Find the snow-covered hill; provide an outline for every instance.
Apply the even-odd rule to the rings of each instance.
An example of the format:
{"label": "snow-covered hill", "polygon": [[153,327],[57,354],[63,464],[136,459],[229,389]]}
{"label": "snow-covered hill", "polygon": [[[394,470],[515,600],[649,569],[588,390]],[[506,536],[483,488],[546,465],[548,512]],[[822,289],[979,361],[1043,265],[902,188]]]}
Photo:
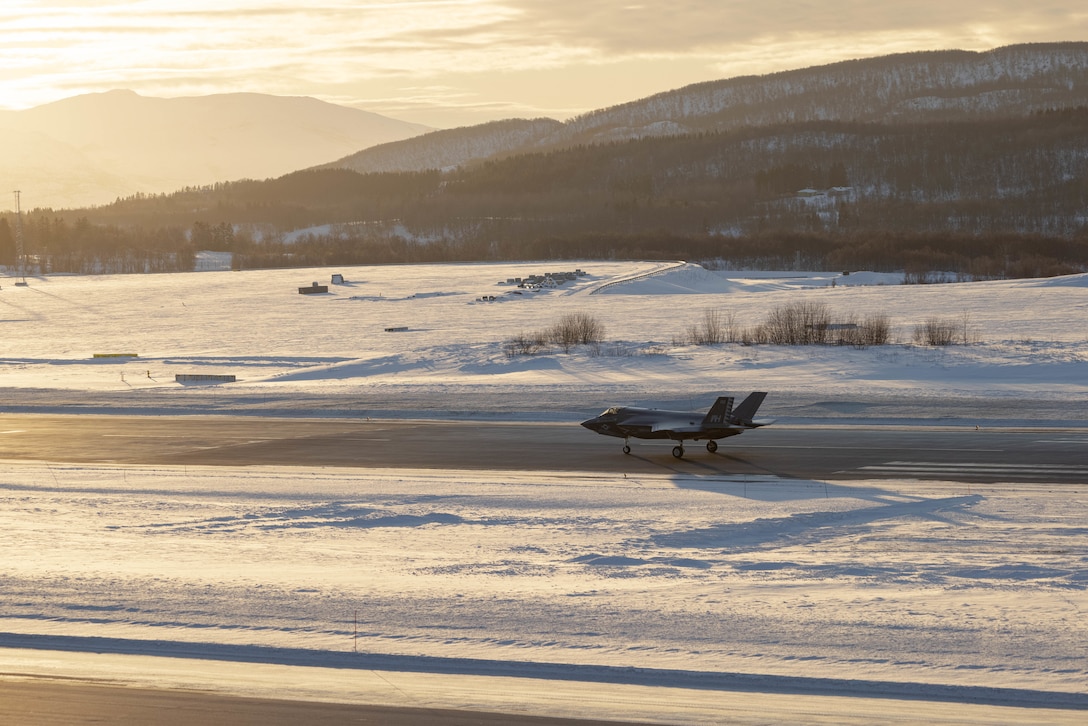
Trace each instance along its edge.
{"label": "snow-covered hill", "polygon": [[549,119],[522,120],[518,119],[488,123],[464,128],[436,131],[420,136],[415,143],[390,142],[369,148],[323,166],[334,168],[346,168],[363,173],[392,172],[410,170],[437,169],[443,170],[463,165],[478,159],[492,158],[508,152],[523,150],[562,127],[562,123]]}
{"label": "snow-covered hill", "polygon": [[[743,77],[697,84],[581,115],[562,124],[540,126],[531,137],[523,139],[519,151],[526,152],[593,143],[815,121],[888,122],[947,120],[1026,115],[1047,110],[1088,106],[1088,42],[1006,46],[986,52],[950,51],[922,52],[858,60],[755,77]],[[469,158],[445,148],[446,137],[433,134],[386,145],[374,170],[416,170],[448,167],[451,159],[460,158],[461,164],[512,151],[508,144],[479,144]],[[448,143],[472,134],[490,137],[488,126],[460,130]],[[360,158],[335,163],[349,168],[370,169]]]}
{"label": "snow-covered hill", "polygon": [[843,62],[775,74],[702,83],[618,106],[589,113],[567,123],[564,133],[576,137],[615,127],[653,130],[653,125],[668,120],[698,130],[829,120],[876,122],[999,115],[1023,116],[1038,111],[1084,105],[1088,91],[1088,43],[1014,45],[985,52],[950,51],[922,52]]}

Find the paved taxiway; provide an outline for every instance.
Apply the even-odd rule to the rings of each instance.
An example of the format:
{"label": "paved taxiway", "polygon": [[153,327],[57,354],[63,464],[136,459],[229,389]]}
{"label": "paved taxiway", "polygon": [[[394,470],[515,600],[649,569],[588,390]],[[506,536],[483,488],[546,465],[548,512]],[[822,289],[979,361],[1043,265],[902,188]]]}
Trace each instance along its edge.
{"label": "paved taxiway", "polygon": [[671,456],[672,442],[632,440],[633,454],[622,454],[622,439],[598,436],[573,423],[324,419],[275,419],[240,417],[168,417],[5,415],[0,418],[0,459],[105,464],[249,466],[253,465],[565,471],[678,474],[700,476],[773,476],[807,479],[920,479],[989,482],[998,481],[1088,483],[1088,429],[976,429],[972,427],[806,426],[767,427],[723,440],[717,453],[711,455],[700,442],[688,442],[683,460]]}

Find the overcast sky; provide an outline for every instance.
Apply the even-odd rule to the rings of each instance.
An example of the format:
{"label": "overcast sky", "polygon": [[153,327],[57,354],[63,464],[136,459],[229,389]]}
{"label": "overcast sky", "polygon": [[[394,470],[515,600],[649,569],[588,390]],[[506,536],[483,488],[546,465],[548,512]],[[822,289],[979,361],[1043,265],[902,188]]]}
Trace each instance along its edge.
{"label": "overcast sky", "polygon": [[148,96],[170,97],[241,91],[314,97],[436,127],[462,126],[500,118],[548,116],[559,119],[700,81],[776,71],[904,51],[957,48],[979,51],[1013,43],[1088,40],[1088,4],[1081,0],[958,0],[759,0],[655,0],[387,0],[383,2],[333,0],[0,0],[0,108],[25,108],[84,93],[126,88]]}

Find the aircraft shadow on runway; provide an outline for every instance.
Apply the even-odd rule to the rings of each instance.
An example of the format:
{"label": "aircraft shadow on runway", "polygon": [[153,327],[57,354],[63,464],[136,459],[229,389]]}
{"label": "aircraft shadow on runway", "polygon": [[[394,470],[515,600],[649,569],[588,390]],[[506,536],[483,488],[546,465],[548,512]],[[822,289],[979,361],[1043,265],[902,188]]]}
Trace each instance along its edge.
{"label": "aircraft shadow on runway", "polygon": [[[661,455],[642,455],[633,453],[624,457],[636,460],[667,474],[678,488],[693,489],[770,502],[804,499],[825,499],[843,497],[866,500],[881,504],[898,503],[905,498],[891,489],[870,485],[841,485],[797,475],[787,470],[774,470],[734,451],[726,452],[720,450],[714,453],[702,452],[697,456],[677,459],[667,452]],[[628,476],[638,476],[633,472],[627,472]]]}

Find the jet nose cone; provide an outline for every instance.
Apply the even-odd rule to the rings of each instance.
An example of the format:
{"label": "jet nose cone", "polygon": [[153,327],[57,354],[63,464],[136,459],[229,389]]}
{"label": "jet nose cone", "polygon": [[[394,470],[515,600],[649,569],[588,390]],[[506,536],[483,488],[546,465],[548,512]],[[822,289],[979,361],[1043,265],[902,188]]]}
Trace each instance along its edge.
{"label": "jet nose cone", "polygon": [[615,436],[620,434],[616,431],[615,418],[611,416],[599,416],[582,422],[581,425],[586,428],[597,433],[602,434]]}

